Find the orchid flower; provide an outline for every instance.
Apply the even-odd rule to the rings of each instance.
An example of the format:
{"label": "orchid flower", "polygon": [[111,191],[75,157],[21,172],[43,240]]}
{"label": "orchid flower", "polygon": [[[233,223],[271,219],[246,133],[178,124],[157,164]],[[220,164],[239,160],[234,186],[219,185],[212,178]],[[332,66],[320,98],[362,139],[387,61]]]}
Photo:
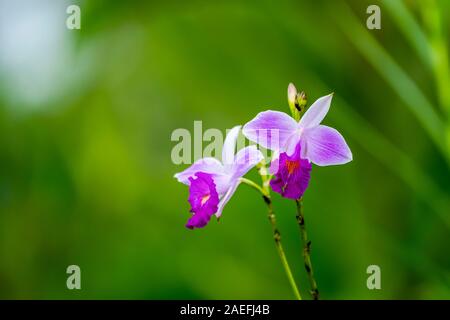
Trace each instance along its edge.
{"label": "orchid flower", "polygon": [[[271,167],[271,172],[275,174],[275,179],[271,181],[272,188],[287,198],[297,199],[302,196],[308,185],[311,168],[309,161],[319,166],[323,166],[344,164],[352,160],[352,154],[342,135],[336,129],[320,124],[329,110],[333,94],[329,94],[316,100],[298,122],[283,112],[269,110],[260,113],[243,127],[243,133],[248,139],[257,143],[265,148],[275,151],[275,155]],[[288,89],[288,98],[291,103],[298,92],[291,83]],[[280,152],[280,158],[276,157]]]}
{"label": "orchid flower", "polygon": [[254,146],[245,147],[235,154],[236,142],[241,126],[235,126],[227,135],[223,146],[222,155],[222,162],[214,158],[210,157],[203,158],[198,160],[187,169],[179,173],[175,174],[175,178],[180,182],[189,186],[189,196],[188,200],[191,206],[191,210],[192,215],[185,226],[190,229],[201,228],[207,225],[214,214],[219,219],[226,204],[234,194],[240,182],[240,178],[263,159],[262,153]]}

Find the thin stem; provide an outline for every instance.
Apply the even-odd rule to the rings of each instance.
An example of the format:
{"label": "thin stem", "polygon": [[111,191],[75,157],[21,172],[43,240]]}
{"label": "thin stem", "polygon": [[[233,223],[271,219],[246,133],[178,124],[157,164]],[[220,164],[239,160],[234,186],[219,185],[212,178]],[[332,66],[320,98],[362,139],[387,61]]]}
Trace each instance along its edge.
{"label": "thin stem", "polygon": [[316,281],[314,277],[313,269],[311,259],[311,243],[308,239],[305,223],[303,208],[303,201],[301,197],[300,199],[296,200],[297,214],[296,216],[298,224],[300,228],[302,238],[304,246],[303,253],[305,267],[308,277],[310,284],[312,297],[315,301],[319,299],[319,293]]}
{"label": "thin stem", "polygon": [[295,296],[297,300],[302,300],[300,293],[297,286],[289,265],[283,248],[281,242],[281,235],[276,225],[276,218],[274,213],[271,199],[269,195],[263,195],[264,202],[265,202],[268,208],[268,219],[271,224],[276,247],[281,261],[285,270],[286,274],[288,278]]}
{"label": "thin stem", "polygon": [[[240,181],[250,186],[258,191],[262,194],[263,199],[266,204],[268,208],[268,217],[272,227],[274,239],[277,251],[290,284],[297,300],[302,300],[301,296],[294,278],[285,254],[281,241],[281,235],[276,225],[276,218],[273,209],[273,207],[268,188],[262,187],[250,180],[245,178],[241,178]],[[266,178],[264,175],[263,180],[263,187],[265,184]],[[260,168],[260,174],[262,171]]]}
{"label": "thin stem", "polygon": [[245,184],[246,184],[260,192],[263,196],[265,193],[261,186],[260,186],[253,181],[245,178],[240,178],[240,181]]}

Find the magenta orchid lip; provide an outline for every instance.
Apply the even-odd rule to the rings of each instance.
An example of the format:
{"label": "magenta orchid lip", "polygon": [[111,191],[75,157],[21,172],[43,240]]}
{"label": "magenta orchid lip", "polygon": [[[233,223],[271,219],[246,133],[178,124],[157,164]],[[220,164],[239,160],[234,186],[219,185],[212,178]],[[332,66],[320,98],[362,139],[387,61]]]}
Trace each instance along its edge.
{"label": "magenta orchid lip", "polygon": [[301,151],[301,147],[298,143],[293,155],[288,156],[286,152],[282,153],[278,159],[273,160],[271,167],[271,172],[273,167],[278,167],[278,170],[273,172],[275,176],[270,182],[272,190],[282,195],[283,197],[291,199],[298,199],[302,197],[308,186],[310,178],[310,174],[312,169],[311,163],[307,160],[300,157]]}
{"label": "magenta orchid lip", "polygon": [[191,205],[191,211],[194,215],[187,221],[186,227],[190,229],[199,228],[206,226],[210,220],[211,216],[218,211],[219,197],[216,188],[216,186],[211,175],[203,172],[198,172],[195,174],[196,178],[189,177],[190,184],[189,189],[189,198],[188,200]]}

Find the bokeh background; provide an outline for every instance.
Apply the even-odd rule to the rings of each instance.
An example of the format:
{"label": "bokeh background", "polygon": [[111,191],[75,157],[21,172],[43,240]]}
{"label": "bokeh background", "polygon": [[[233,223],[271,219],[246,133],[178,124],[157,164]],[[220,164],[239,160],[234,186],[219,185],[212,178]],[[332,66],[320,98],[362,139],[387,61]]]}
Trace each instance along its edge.
{"label": "bokeh background", "polygon": [[[217,128],[223,131],[252,119],[256,113],[269,108],[288,112],[286,92],[289,81],[306,91],[310,101],[335,91],[332,107],[324,123],[340,130],[354,153],[354,161],[345,166],[313,168],[311,184],[305,195],[305,215],[312,246],[312,259],[322,299],[450,299],[450,136],[449,23],[450,2],[445,0],[328,1],[112,1],[0,0],[0,299],[48,299],[290,299],[294,298],[275,250],[264,204],[255,192],[243,184],[227,206],[219,224],[214,221],[204,229],[192,231],[184,228],[188,214],[187,188],[174,180],[173,174],[186,168],[171,162],[171,134],[177,127],[192,130],[194,120],[203,120],[203,129]],[[285,249],[304,298],[308,296],[308,285],[302,262],[300,237],[295,220],[295,205],[274,194],[276,213]],[[372,264],[381,266],[382,290],[366,289],[366,267]],[[381,8],[382,30],[366,29],[367,5],[376,3]],[[66,7],[73,3],[81,6],[81,30],[66,29]],[[81,291],[66,289],[66,268],[73,263],[81,267]],[[259,179],[253,171],[248,177]]]}

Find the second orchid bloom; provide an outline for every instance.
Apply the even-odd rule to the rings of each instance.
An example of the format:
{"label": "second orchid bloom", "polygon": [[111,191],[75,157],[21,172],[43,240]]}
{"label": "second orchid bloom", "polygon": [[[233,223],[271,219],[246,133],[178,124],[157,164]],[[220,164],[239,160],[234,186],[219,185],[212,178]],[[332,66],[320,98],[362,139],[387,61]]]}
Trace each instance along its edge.
{"label": "second orchid bloom", "polygon": [[235,154],[236,143],[241,126],[235,126],[228,134],[223,145],[222,162],[214,158],[203,158],[197,161],[187,169],[175,175],[179,182],[189,185],[189,201],[191,205],[191,211],[192,215],[185,226],[190,229],[201,228],[207,225],[214,214],[218,219],[221,215],[224,207],[236,190],[240,182],[240,178],[246,174],[250,169],[263,160],[263,154],[254,146],[250,146],[242,149]]}

